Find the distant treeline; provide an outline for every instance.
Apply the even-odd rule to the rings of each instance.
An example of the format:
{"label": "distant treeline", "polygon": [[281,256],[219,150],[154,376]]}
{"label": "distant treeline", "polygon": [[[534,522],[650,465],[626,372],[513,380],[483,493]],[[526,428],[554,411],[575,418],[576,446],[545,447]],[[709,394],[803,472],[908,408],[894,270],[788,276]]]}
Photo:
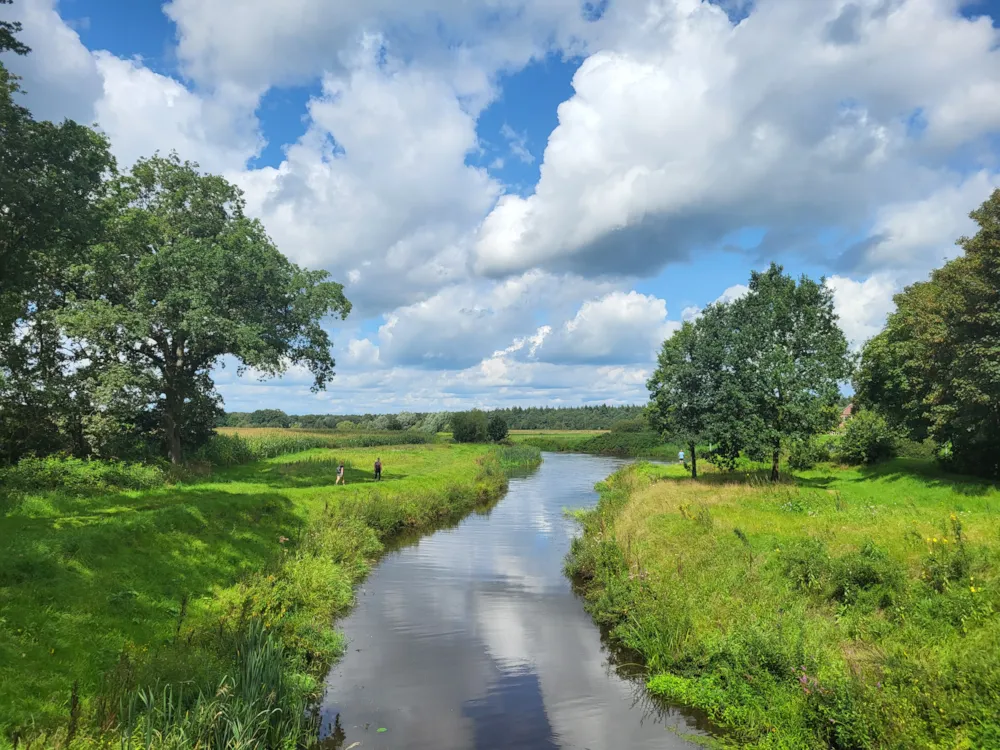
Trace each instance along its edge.
{"label": "distant treeline", "polygon": [[[414,428],[437,431],[447,428],[450,412],[427,413],[405,412],[398,414],[326,415],[290,415],[278,409],[264,409],[251,412],[232,412],[224,414],[217,423],[219,427],[292,427],[308,429],[409,429]],[[641,417],[644,407],[639,405],[625,406],[600,405],[568,408],[532,407],[516,407],[493,410],[489,414],[500,414],[511,430],[536,429],[577,429],[582,430],[609,429],[617,422]]]}

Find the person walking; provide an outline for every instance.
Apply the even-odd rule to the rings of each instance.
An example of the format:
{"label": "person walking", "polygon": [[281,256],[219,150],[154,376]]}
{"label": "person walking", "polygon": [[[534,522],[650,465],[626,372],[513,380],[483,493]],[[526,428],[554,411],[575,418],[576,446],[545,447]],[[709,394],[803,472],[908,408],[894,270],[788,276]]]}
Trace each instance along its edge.
{"label": "person walking", "polygon": [[380,457],[376,459],[374,466],[374,475],[375,481],[381,481],[382,475],[382,465]]}
{"label": "person walking", "polygon": [[338,468],[337,473],[337,477],[334,485],[341,484],[346,484],[345,477],[345,469],[343,461],[341,461]]}

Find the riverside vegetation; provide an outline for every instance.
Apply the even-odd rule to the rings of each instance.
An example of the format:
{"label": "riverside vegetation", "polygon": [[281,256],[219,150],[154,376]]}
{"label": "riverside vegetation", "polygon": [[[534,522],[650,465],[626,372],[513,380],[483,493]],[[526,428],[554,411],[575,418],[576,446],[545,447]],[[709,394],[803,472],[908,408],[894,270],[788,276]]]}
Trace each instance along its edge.
{"label": "riverside vegetation", "polygon": [[618,644],[637,653],[649,668],[649,690],[671,701],[700,708],[727,730],[717,742],[722,746],[772,748],[1000,748],[1000,516],[1000,489],[990,483],[945,474],[927,459],[898,459],[872,467],[850,469],[829,464],[770,483],[764,463],[739,474],[710,473],[693,481],[680,466],[631,465],[599,485],[601,499],[595,511],[580,514],[585,534],[574,543],[566,569],[580,584],[590,611]]}
{"label": "riverside vegetation", "polygon": [[[524,447],[428,443],[426,436],[407,434],[361,436],[268,430],[216,436],[185,469],[76,459],[25,459],[2,473],[0,570],[0,745],[88,747],[116,737],[131,747],[296,747],[314,737],[317,728],[306,710],[320,689],[322,674],[344,646],[331,622],[353,604],[353,587],[396,534],[446,523],[501,497],[511,468],[540,461],[538,450]],[[376,454],[386,466],[383,483],[369,482]],[[347,486],[333,488],[336,466],[345,461]],[[209,471],[208,459],[225,466]]]}

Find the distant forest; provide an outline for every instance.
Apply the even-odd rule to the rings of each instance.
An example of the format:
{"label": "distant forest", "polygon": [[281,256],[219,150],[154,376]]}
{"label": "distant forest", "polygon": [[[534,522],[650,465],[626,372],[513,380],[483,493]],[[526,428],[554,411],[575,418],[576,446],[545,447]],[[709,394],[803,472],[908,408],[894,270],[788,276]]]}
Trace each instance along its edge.
{"label": "distant forest", "polygon": [[[348,422],[359,429],[396,429],[423,428],[429,431],[446,427],[450,412],[426,413],[403,412],[399,414],[325,415],[290,415],[275,409],[264,409],[251,412],[227,412],[217,421],[217,426],[230,427],[292,427],[310,429],[344,429],[350,426],[342,423]],[[639,405],[625,406],[600,405],[569,408],[529,407],[515,407],[488,411],[503,416],[510,429],[609,429],[618,421],[639,418],[645,408]]]}

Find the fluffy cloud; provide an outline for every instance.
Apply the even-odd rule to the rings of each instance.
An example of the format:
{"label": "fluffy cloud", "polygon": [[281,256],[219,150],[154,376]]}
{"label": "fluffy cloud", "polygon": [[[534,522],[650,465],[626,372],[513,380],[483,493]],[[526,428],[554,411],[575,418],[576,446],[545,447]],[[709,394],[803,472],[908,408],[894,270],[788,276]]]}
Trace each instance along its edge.
{"label": "fluffy cloud", "polygon": [[139,60],[123,60],[104,51],[93,55],[103,82],[103,94],[95,103],[96,116],[102,130],[108,134],[116,156],[123,165],[127,165],[158,150],[162,153],[177,151],[182,158],[198,162],[203,170],[218,173],[230,173],[244,169],[248,160],[256,156],[264,145],[253,113],[257,105],[256,96],[248,97],[239,91],[219,92],[215,97],[202,97],[191,92],[179,82],[145,68]]}
{"label": "fluffy cloud", "polygon": [[[452,370],[471,367],[493,353],[508,348],[512,341],[521,340],[511,351],[529,354],[532,348],[522,345],[536,330],[536,315],[545,309],[554,320],[568,316],[581,299],[608,290],[609,284],[533,271],[495,284],[465,284],[448,287],[428,299],[394,311],[379,330],[380,351],[384,362],[395,365],[427,367]],[[540,339],[533,348],[544,347]]]}
{"label": "fluffy cloud", "polygon": [[825,282],[833,290],[835,311],[839,317],[840,325],[852,346],[855,350],[881,329],[887,316],[895,308],[891,298],[898,289],[896,282],[889,276],[884,274],[870,277],[860,282],[843,276],[832,276]]}
{"label": "fluffy cloud", "polygon": [[66,118],[89,124],[95,120],[94,104],[104,91],[102,77],[90,52],[81,42],[78,34],[63,22],[55,7],[55,0],[22,0],[3,8],[4,16],[22,23],[24,29],[18,37],[33,50],[25,57],[6,55],[3,63],[15,74],[22,76],[26,96],[24,102],[38,118],[60,121]]}
{"label": "fluffy cloud", "polygon": [[277,168],[258,169],[233,175],[246,191],[249,210],[263,220],[280,247],[296,262],[327,269],[346,282],[348,295],[363,316],[420,300],[449,284],[467,280],[467,237],[494,202],[500,187],[483,170],[465,164],[466,155],[477,147],[475,119],[463,109],[454,88],[424,70],[385,60],[376,38],[369,36],[349,73],[325,76],[322,95],[309,102],[310,126],[306,135],[287,149],[285,161]]}
{"label": "fluffy cloud", "polygon": [[598,299],[584,302],[576,314],[541,344],[538,357],[547,362],[582,364],[639,363],[648,364],[655,358],[655,353],[664,340],[680,324],[668,320],[665,300],[631,291],[627,293],[616,291]]}
{"label": "fluffy cloud", "polygon": [[[300,372],[263,385],[222,375],[230,409],[273,401],[293,410],[436,409],[478,404],[643,401],[652,354],[673,327],[664,299],[631,291],[633,281],[751,226],[767,231],[755,253],[764,260],[787,251],[838,273],[829,280],[844,327],[855,345],[876,331],[891,305],[891,293],[955,253],[954,238],[972,230],[967,215],[999,181],[985,136],[1000,130],[1000,52],[991,22],[961,19],[954,0],[830,0],[703,3],[696,0],[619,0],[584,13],[578,0],[495,0],[484,5],[456,0],[379,0],[345,5],[316,0],[244,0],[238,15],[225,0],[171,0],[164,8],[178,26],[177,57],[192,86],[106,52],[87,50],[55,10],[54,0],[18,0],[11,8],[35,54],[8,61],[26,80],[30,104],[41,117],[98,120],[124,165],[155,150],[172,150],[236,181],[280,248],[299,264],[330,270],[355,304],[352,323],[382,315],[381,330],[366,338],[357,327],[337,334],[339,375],[330,393],[313,396]],[[476,131],[479,114],[497,95],[497,78],[552,50],[584,57],[542,159],[540,181],[527,198],[511,194],[488,173],[467,163],[481,148]],[[321,79],[322,91],[309,103],[304,134],[275,168],[247,168],[264,143],[255,114],[261,95],[274,84]],[[531,161],[526,134],[504,129],[512,160]],[[747,290],[736,284],[718,298],[730,301]],[[699,313],[693,305],[679,312],[684,321]],[[736,26],[726,12],[746,17]]]}
{"label": "fluffy cloud", "polygon": [[178,54],[190,76],[205,83],[228,81],[255,88],[306,79],[323,72],[350,67],[342,52],[352,48],[360,33],[378,29],[405,60],[419,59],[439,70],[463,95],[479,99],[480,106],[494,71],[518,68],[555,45],[571,49],[589,25],[581,11],[579,0],[492,0],[488,3],[471,3],[464,0],[368,0],[362,3],[331,3],[326,0],[297,0],[279,5],[265,0],[243,0],[240,14],[234,14],[229,0],[171,0],[164,9],[177,25],[179,34]]}
{"label": "fluffy cloud", "polygon": [[588,57],[573,78],[574,96],[559,107],[559,125],[549,138],[538,185],[531,197],[505,196],[484,223],[476,247],[476,269],[496,276],[538,266],[592,274],[614,270],[646,275],[745,226],[766,226],[780,245],[767,251],[797,249],[803,234],[824,226],[862,231],[884,201],[917,202],[953,179],[946,166],[959,146],[971,144],[1000,127],[1000,48],[989,18],[970,21],[958,15],[953,0],[863,0],[853,3],[825,0],[807,3],[761,0],[743,22],[734,27],[721,8],[693,0],[651,3],[631,27],[620,23],[614,45]]}
{"label": "fluffy cloud", "polygon": [[885,269],[899,278],[909,281],[959,254],[955,242],[959,237],[975,233],[976,227],[968,213],[996,188],[1000,186],[1000,174],[980,171],[961,181],[946,185],[926,197],[916,201],[890,204],[879,209],[872,231],[867,239],[847,250],[840,260],[841,267],[865,270]]}

